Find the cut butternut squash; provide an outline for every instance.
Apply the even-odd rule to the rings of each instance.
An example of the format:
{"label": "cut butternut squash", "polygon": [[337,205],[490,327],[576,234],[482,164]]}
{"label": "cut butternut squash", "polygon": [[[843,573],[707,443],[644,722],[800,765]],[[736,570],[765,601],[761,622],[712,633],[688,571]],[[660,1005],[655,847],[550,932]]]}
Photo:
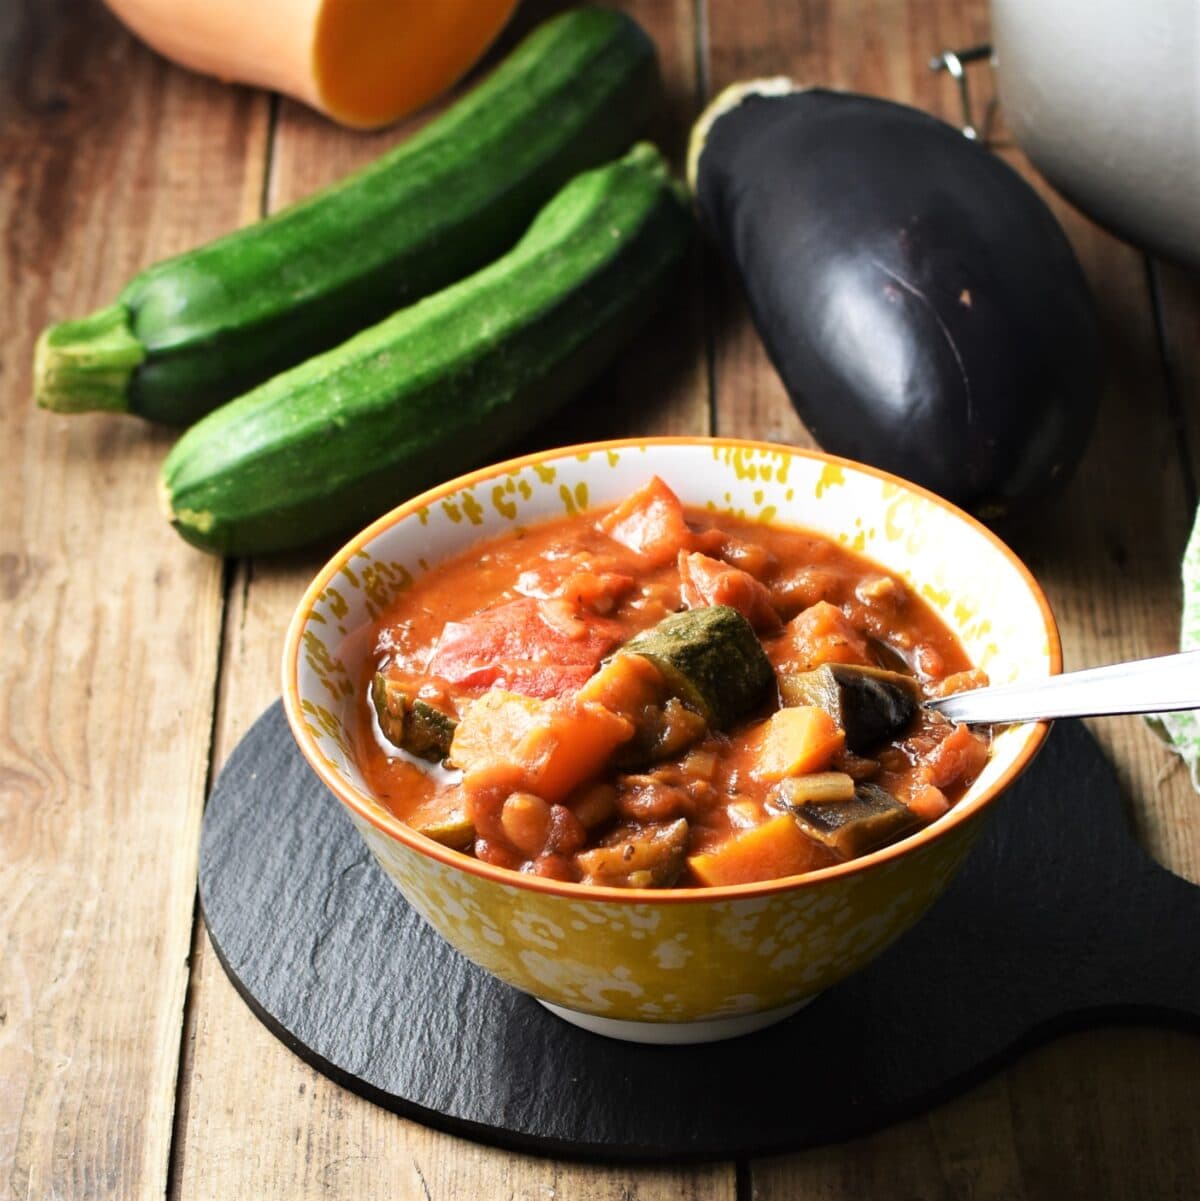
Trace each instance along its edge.
{"label": "cut butternut squash", "polygon": [[297,98],[345,125],[364,128],[384,125],[422,107],[458,80],[484,54],[515,8],[516,0],[259,0],[213,0],[184,4],[174,0],[108,0],[109,6],[141,38],[165,56],[189,68],[226,80],[265,87]]}
{"label": "cut butternut squash", "polygon": [[827,712],[814,706],[798,706],[777,710],[766,723],[753,773],[760,780],[774,782],[782,779],[826,770],[836,754],[845,747],[845,735]]}
{"label": "cut butternut squash", "polygon": [[812,840],[802,832],[793,816],[786,812],[729,839],[711,851],[689,856],[686,863],[701,885],[712,886],[744,883],[785,877],[811,870],[818,862],[820,850]]}
{"label": "cut butternut squash", "polygon": [[615,749],[634,735],[634,724],[599,705],[540,699],[493,688],[469,706],[456,728],[449,759],[464,771],[464,785],[469,790],[502,782],[513,789],[530,792],[550,803],[561,802],[575,787],[586,782],[604,766]]}

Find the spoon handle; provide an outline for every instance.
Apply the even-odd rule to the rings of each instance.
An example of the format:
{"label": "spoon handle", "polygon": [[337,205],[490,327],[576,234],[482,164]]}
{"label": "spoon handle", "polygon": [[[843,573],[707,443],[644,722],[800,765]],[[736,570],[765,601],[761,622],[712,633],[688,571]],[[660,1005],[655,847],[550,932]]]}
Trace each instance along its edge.
{"label": "spoon handle", "polygon": [[1200,650],[1065,673],[1034,682],[984,688],[928,701],[925,706],[955,720],[970,723],[1002,723],[1059,718],[1160,712],[1200,709]]}

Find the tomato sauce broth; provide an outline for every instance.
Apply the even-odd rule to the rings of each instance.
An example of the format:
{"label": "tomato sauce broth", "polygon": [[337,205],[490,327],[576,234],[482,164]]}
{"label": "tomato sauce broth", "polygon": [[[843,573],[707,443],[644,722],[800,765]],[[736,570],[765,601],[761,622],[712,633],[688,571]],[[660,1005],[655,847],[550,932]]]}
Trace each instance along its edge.
{"label": "tomato sauce broth", "polygon": [[[986,683],[938,615],[900,579],[859,555],[815,533],[685,507],[656,479],[617,507],[512,530],[436,566],[399,597],[375,625],[373,654],[364,681],[358,751],[368,785],[394,815],[433,837],[495,864],[560,879],[621,886],[688,886],[739,882],[810,871],[864,852],[876,844],[823,831],[802,817],[821,802],[791,803],[808,788],[883,792],[903,809],[895,837],[935,819],[960,797],[987,760],[988,736],[950,725],[919,710],[884,742],[852,752],[836,724],[808,702],[776,721],[782,693],[817,669],[899,673],[919,698]],[[624,673],[600,672],[635,635],[652,638],[664,620],[710,606],[736,610],[752,627],[775,677],[747,711],[723,729],[695,703],[663,698],[662,674],[634,655]],[[437,723],[456,723],[451,761],[438,765],[397,749],[383,734],[371,687],[382,678],[407,707],[423,700]],[[528,752],[528,762],[512,762],[503,743],[533,745],[549,721],[560,765]]]}

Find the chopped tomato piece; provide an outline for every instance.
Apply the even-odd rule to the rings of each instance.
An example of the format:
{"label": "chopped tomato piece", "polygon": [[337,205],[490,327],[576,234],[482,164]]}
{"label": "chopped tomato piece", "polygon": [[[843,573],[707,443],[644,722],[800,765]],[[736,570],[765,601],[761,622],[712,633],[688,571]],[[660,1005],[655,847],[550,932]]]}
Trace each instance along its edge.
{"label": "chopped tomato piece", "polygon": [[648,483],[629,496],[598,522],[599,528],[617,542],[641,556],[649,566],[661,566],[673,562],[680,550],[692,544],[692,532],[686,522],[682,502],[659,477],[654,476]]}
{"label": "chopped tomato piece", "polygon": [[572,573],[563,583],[559,595],[577,607],[587,609],[594,613],[603,615],[612,611],[620,599],[634,589],[635,581],[632,576],[615,572],[598,572],[583,570]]}
{"label": "chopped tomato piece", "polygon": [[909,809],[926,823],[931,823],[945,814],[950,808],[950,803],[942,791],[934,785],[920,785],[906,802]]}
{"label": "chopped tomato piece", "polygon": [[746,572],[700,553],[681,551],[678,560],[681,599],[691,609],[714,605],[726,605],[738,610],[760,633],[773,633],[781,627],[781,621],[771,602],[770,594],[764,585]]}
{"label": "chopped tomato piece", "polygon": [[874,662],[865,638],[838,607],[822,600],[806,609],[786,625],[780,639],[767,651],[778,671],[801,672],[811,670],[825,663],[842,663],[873,666]]}
{"label": "chopped tomato piece", "polygon": [[922,756],[918,765],[921,774],[928,783],[939,789],[944,789],[956,784],[967,785],[977,777],[987,762],[989,751],[987,742],[975,734],[965,724],[957,724],[953,730]]}
{"label": "chopped tomato piece", "polygon": [[778,557],[758,543],[745,540],[714,527],[695,534],[692,541],[693,548],[747,572],[760,580],[779,567]]}
{"label": "chopped tomato piece", "polygon": [[427,666],[428,673],[467,688],[497,687],[535,697],[552,697],[576,690],[592,675],[603,656],[619,642],[623,631],[613,622],[590,615],[581,618],[562,598],[548,600],[520,597],[494,606],[462,621],[446,623]]}

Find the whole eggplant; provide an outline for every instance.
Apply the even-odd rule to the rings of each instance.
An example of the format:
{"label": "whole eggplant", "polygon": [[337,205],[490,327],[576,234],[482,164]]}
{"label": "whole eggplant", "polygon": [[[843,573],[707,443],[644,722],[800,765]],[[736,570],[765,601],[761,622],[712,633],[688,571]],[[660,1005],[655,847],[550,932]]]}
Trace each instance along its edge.
{"label": "whole eggplant", "polygon": [[741,277],[755,324],[801,418],[823,448],[904,476],[988,518],[1030,505],[1062,485],[1082,454],[1097,410],[1101,379],[1101,340],[1091,295],[1068,241],[1045,204],[1019,175],[989,151],[925,112],[879,99],[817,89],[797,90],[785,79],[736,84],[711,105],[694,128],[688,170],[702,217]]}

